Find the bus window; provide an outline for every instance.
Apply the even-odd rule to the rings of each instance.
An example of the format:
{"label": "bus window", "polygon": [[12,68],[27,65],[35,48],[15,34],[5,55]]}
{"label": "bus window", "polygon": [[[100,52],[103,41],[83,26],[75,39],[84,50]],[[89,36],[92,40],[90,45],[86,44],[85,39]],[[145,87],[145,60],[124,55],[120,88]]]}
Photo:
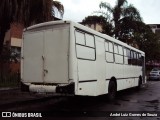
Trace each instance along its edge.
{"label": "bus window", "polygon": [[78,31],[75,32],[76,34],[75,33],[76,37],[76,51],[77,57],[78,59],[89,60],[94,61],[96,59],[95,54],[95,47],[94,36],[89,34]]}
{"label": "bus window", "polygon": [[128,62],[127,51],[127,50],[128,49],[124,48],[124,64],[126,64],[127,66]]}
{"label": "bus window", "polygon": [[77,31],[75,32],[76,36],[76,43],[78,44],[85,45],[85,34],[79,31]]}
{"label": "bus window", "polygon": [[109,52],[112,52],[113,54],[113,43],[111,42],[109,42]]}
{"label": "bus window", "polygon": [[138,66],[142,66],[142,57],[140,53],[138,55]]}
{"label": "bus window", "polygon": [[94,36],[89,34],[85,34],[86,40],[86,46],[92,47],[95,48],[94,40]]}
{"label": "bus window", "polygon": [[[106,51],[105,50],[106,56],[106,61],[110,63],[113,63],[114,62],[113,49],[113,43],[111,42],[106,41],[105,43],[105,47]],[[107,50],[108,50],[108,51],[107,52]]]}
{"label": "bus window", "polygon": [[132,63],[133,65],[137,65],[137,53],[133,51],[132,54],[133,52],[133,56]]}
{"label": "bus window", "polygon": [[109,42],[105,42],[105,50],[108,51],[109,51]]}
{"label": "bus window", "polygon": [[118,54],[118,45],[115,44],[114,47],[114,53]]}
{"label": "bus window", "polygon": [[138,55],[136,51],[135,54],[135,65],[138,65],[138,59],[137,55]]}
{"label": "bus window", "polygon": [[118,44],[118,50],[120,55],[123,55],[123,50],[122,46],[119,46]]}
{"label": "bus window", "polygon": [[95,59],[95,49],[83,46],[79,45],[76,45],[77,57],[77,58],[86,60],[90,60],[94,61]]}
{"label": "bus window", "polygon": [[130,60],[131,58],[131,63],[133,66],[134,62],[134,55],[133,51],[129,52],[131,53]]}
{"label": "bus window", "polygon": [[114,44],[114,53],[115,59],[115,63],[119,64],[123,64],[124,60],[123,59],[123,50],[122,46]]}
{"label": "bus window", "polygon": [[131,65],[131,52],[128,48],[127,50],[127,54],[128,60],[128,64]]}

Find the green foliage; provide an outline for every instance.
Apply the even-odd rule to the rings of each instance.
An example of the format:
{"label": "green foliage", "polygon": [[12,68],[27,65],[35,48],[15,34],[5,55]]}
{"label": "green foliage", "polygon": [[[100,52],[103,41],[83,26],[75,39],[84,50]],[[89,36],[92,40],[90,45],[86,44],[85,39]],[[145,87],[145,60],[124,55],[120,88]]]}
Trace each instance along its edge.
{"label": "green foliage", "polygon": [[15,23],[14,22],[21,24],[25,27],[27,27],[31,25],[43,22],[54,20],[55,10],[54,8],[56,8],[60,13],[62,17],[64,12],[64,8],[63,6],[60,2],[51,0],[1,0],[0,9],[0,86],[5,86],[16,85],[14,84],[18,82],[15,82],[17,80],[15,75],[11,75],[9,69],[9,64],[12,60],[12,62],[17,62],[18,60],[19,55],[13,51],[11,50],[9,46],[3,46],[5,34],[10,28],[11,23]]}
{"label": "green foliage", "polygon": [[[132,4],[128,5],[126,0],[117,0],[117,2],[115,6],[113,7],[111,7],[109,3],[103,2],[101,2],[99,6],[101,10],[97,12],[95,12],[99,14],[104,16],[107,21],[109,25],[112,25],[112,36],[120,40],[129,44],[137,44],[140,50],[144,51],[146,54],[146,61],[156,61],[160,60],[160,44],[159,39],[160,41],[160,36],[157,35],[152,32],[151,28],[144,23],[143,22],[139,12]],[[105,8],[106,12],[102,11],[103,8],[103,11]],[[106,35],[107,34],[110,32],[106,31]]]}
{"label": "green foliage", "polygon": [[[3,46],[3,50],[0,58],[0,86],[5,86],[13,84],[13,86],[15,82],[17,85],[17,79],[14,77],[17,77],[17,73],[12,73],[10,68],[10,64],[11,62],[14,63],[20,62],[19,59],[19,55],[12,50],[8,43],[7,43]],[[17,72],[19,72],[18,70]],[[12,84],[9,84],[10,83]]]}
{"label": "green foliage", "polygon": [[140,49],[145,52],[146,56],[146,61],[160,61],[160,41],[159,43],[160,37],[158,37],[155,33],[154,34],[151,30],[149,26],[145,25],[143,27],[142,25],[140,31],[138,31],[134,32],[134,38],[132,38],[136,40],[139,47],[139,49]]}
{"label": "green foliage", "polygon": [[101,16],[89,16],[85,18],[82,22],[82,24],[86,24],[90,25],[94,24],[98,24],[102,26],[102,31],[100,32],[107,34],[111,36],[113,35],[113,29],[112,25],[108,22],[107,23],[107,19],[105,17]]}
{"label": "green foliage", "polygon": [[107,10],[105,14],[104,13],[104,12],[100,11],[98,12],[103,14],[102,15],[108,14],[106,15],[108,16],[105,16],[107,19],[109,14],[111,16],[108,18],[113,18],[108,22],[112,23],[113,27],[114,25],[114,34],[115,38],[120,39],[118,38],[122,38],[121,37],[120,33],[119,33],[122,26],[121,24],[123,24],[123,20],[127,18],[128,20],[129,18],[130,24],[131,24],[135,22],[136,21],[140,21],[140,22],[142,21],[140,15],[139,11],[132,5],[127,5],[127,1],[125,0],[117,0],[117,2],[115,6],[113,7],[109,6],[111,5],[105,2],[101,2],[99,6],[100,6],[100,10],[101,9],[103,8]]}

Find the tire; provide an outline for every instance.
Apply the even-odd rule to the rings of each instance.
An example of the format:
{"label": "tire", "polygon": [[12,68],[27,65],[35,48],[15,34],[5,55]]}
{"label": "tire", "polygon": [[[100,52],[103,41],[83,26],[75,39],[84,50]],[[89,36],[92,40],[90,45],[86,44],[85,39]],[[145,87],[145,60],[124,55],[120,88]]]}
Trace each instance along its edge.
{"label": "tire", "polygon": [[21,91],[24,92],[29,92],[29,86],[28,86],[21,82],[21,86],[19,87],[21,87]]}
{"label": "tire", "polygon": [[108,92],[108,97],[109,101],[111,101],[115,100],[117,89],[116,84],[112,79],[109,83]]}
{"label": "tire", "polygon": [[137,85],[137,90],[140,90],[141,88],[142,83],[142,79],[140,78],[139,77],[138,87]]}

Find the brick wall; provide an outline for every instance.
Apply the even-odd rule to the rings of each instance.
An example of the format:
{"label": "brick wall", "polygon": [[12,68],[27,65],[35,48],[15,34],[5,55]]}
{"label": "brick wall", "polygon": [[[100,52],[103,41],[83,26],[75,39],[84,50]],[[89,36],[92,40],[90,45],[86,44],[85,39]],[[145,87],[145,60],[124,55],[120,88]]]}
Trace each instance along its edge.
{"label": "brick wall", "polygon": [[22,36],[22,35],[24,27],[22,24],[18,23],[12,23],[11,26],[11,32],[10,30],[11,37],[16,38],[20,38],[21,40]]}
{"label": "brick wall", "polygon": [[10,65],[10,71],[11,73],[15,73],[20,72],[20,63],[19,62],[17,63],[11,62]]}
{"label": "brick wall", "polygon": [[[10,27],[10,31],[11,45],[12,47],[12,43],[17,43],[18,42],[19,43],[21,41],[24,27],[23,26],[22,24],[16,23],[12,23]],[[19,71],[20,69],[20,63],[18,62],[19,63],[10,62],[10,72],[12,73],[16,73],[21,71]],[[20,46],[15,45],[18,47]]]}

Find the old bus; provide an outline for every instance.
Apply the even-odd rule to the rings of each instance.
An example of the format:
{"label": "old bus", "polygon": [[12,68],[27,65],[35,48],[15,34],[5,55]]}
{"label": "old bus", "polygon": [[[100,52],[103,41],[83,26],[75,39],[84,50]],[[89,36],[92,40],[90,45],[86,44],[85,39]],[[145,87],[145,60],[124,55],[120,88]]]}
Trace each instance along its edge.
{"label": "old bus", "polygon": [[22,90],[29,90],[30,92],[47,93],[51,93],[70,94],[84,96],[97,96],[105,94],[109,94],[110,98],[114,98],[116,92],[121,90],[133,87],[139,87],[146,82],[145,79],[145,64],[144,66],[145,58],[145,53],[126,44],[109,36],[95,31],[80,24],[74,22],[68,21],[53,21],[35,25],[28,28],[24,30],[23,37],[22,47],[21,64],[21,74]]}

